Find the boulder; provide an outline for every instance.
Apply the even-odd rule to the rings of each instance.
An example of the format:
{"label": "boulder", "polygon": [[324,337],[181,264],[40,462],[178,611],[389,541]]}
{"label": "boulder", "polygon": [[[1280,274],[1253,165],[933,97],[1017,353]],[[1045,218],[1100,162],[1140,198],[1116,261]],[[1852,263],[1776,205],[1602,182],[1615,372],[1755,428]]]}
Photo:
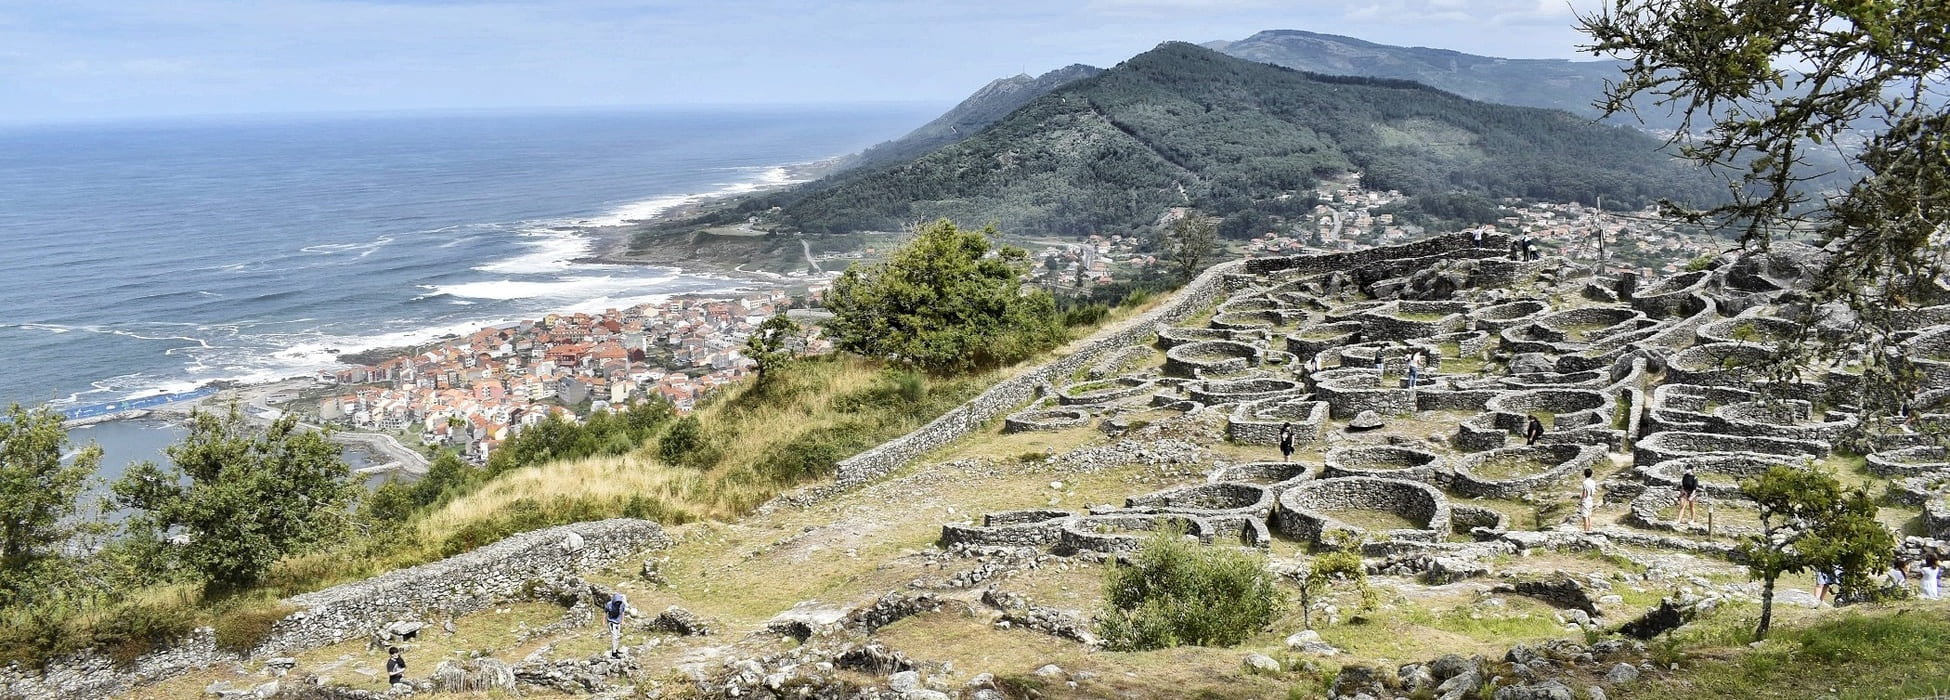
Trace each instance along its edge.
{"label": "boulder", "polygon": [[1616,663],[1605,675],[1606,682],[1616,685],[1630,683],[1637,680],[1640,674],[1639,670],[1630,664],[1622,663]]}
{"label": "boulder", "polygon": [[1383,427],[1385,423],[1381,416],[1374,410],[1362,410],[1348,423],[1348,430],[1371,430]]}
{"label": "boulder", "polygon": [[1493,700],[1575,700],[1575,696],[1568,687],[1556,681],[1546,681],[1529,685],[1508,686],[1498,689],[1492,696]]}
{"label": "boulder", "polygon": [[1246,656],[1243,663],[1250,672],[1276,674],[1281,672],[1282,668],[1278,661],[1267,655],[1258,653],[1254,653]]}

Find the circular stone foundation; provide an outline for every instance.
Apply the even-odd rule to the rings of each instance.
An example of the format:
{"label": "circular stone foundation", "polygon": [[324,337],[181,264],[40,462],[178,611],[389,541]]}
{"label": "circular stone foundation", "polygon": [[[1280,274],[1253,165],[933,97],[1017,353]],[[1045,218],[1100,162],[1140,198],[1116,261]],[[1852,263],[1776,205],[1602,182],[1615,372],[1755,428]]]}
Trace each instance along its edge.
{"label": "circular stone foundation", "polygon": [[1165,373],[1181,377],[1197,377],[1201,373],[1224,373],[1239,372],[1260,365],[1264,358],[1263,350],[1247,343],[1225,340],[1209,340],[1188,343],[1170,348],[1166,353]]}
{"label": "circular stone foundation", "polygon": [[1207,479],[1212,482],[1225,482],[1251,484],[1275,488],[1282,490],[1310,479],[1319,469],[1300,462],[1253,462],[1224,467],[1215,471]]}
{"label": "circular stone foundation", "polygon": [[1060,546],[1070,551],[1093,551],[1111,553],[1133,553],[1139,551],[1152,532],[1162,527],[1176,525],[1188,536],[1208,544],[1213,540],[1210,525],[1200,518],[1176,514],[1108,514],[1077,517],[1063,522],[1060,534]]}
{"label": "circular stone foundation", "polygon": [[1099,404],[1139,396],[1153,388],[1151,382],[1131,377],[1119,377],[1119,378],[1079,383],[1063,387],[1058,393],[1057,397],[1059,402],[1066,405],[1076,405]]}
{"label": "circular stone foundation", "polygon": [[1739,497],[1739,480],[1757,477],[1775,466],[1797,466],[1791,461],[1766,458],[1756,455],[1709,455],[1668,460],[1638,470],[1648,483],[1658,486],[1676,489],[1681,483],[1686,467],[1692,466],[1702,493],[1725,498]]}
{"label": "circular stone foundation", "polygon": [[1460,495],[1475,497],[1514,498],[1570,477],[1596,465],[1605,456],[1605,448],[1592,445],[1557,443],[1501,448],[1469,455],[1456,462],[1453,490]]}
{"label": "circular stone foundation", "polygon": [[1426,480],[1432,479],[1442,459],[1435,454],[1410,448],[1391,446],[1341,448],[1326,455],[1323,473],[1327,478],[1344,477],[1373,477]]}
{"label": "circular stone foundation", "polygon": [[1263,486],[1234,482],[1220,482],[1184,487],[1126,499],[1126,509],[1150,509],[1183,512],[1205,515],[1209,513],[1270,511],[1274,503],[1274,495]]}
{"label": "circular stone foundation", "polygon": [[1358,537],[1376,536],[1387,539],[1432,542],[1440,540],[1449,532],[1451,516],[1447,499],[1433,487],[1412,481],[1366,477],[1350,477],[1309,481],[1281,494],[1274,524],[1281,533],[1310,542],[1319,543],[1331,533],[1339,532]]}
{"label": "circular stone foundation", "polygon": [[1306,391],[1299,381],[1274,377],[1252,377],[1244,379],[1200,382],[1186,387],[1187,396],[1193,400],[1208,405],[1235,403],[1282,397],[1297,398]]}
{"label": "circular stone foundation", "polygon": [[1091,414],[1079,408],[1057,407],[1016,413],[1005,417],[1004,429],[1006,433],[1044,431],[1058,431],[1083,426],[1089,422]]}

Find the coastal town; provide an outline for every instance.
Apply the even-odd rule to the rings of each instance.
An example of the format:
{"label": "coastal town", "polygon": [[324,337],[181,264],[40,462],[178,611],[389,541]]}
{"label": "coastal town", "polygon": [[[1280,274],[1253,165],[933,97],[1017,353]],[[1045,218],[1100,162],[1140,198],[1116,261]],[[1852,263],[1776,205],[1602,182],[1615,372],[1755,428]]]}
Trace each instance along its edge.
{"label": "coastal town", "polygon": [[[712,390],[742,378],[752,364],[742,353],[744,340],[765,319],[793,305],[785,290],[771,290],[733,299],[674,297],[666,301],[597,313],[551,314],[542,318],[488,327],[376,363],[320,371],[316,378],[330,389],[311,406],[294,406],[324,423],[357,430],[418,436],[423,446],[453,449],[469,460],[482,460],[517,431],[554,415],[570,418],[640,402],[662,400],[685,412]],[[830,351],[830,341],[810,336],[802,349],[809,354]]]}

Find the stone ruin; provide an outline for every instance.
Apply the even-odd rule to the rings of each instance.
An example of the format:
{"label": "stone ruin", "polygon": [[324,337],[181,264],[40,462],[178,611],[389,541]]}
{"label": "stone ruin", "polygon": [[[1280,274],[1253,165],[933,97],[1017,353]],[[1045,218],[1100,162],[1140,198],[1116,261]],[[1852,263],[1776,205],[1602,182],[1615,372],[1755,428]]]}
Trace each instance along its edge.
{"label": "stone ruin", "polygon": [[[1863,425],[1859,379],[1865,362],[1901,362],[1930,379],[1916,409],[1927,427],[1950,419],[1950,306],[1905,311],[1901,351],[1888,357],[1853,357],[1785,383],[1761,373],[1787,343],[1842,333],[1832,309],[1813,315],[1795,272],[1810,265],[1775,254],[1724,258],[1714,267],[1645,283],[1632,274],[1604,276],[1561,260],[1511,261],[1497,239],[1477,248],[1452,236],[1390,249],[1245,261],[1200,279],[1206,315],[1182,315],[1074,372],[1074,382],[1052,381],[1007,420],[1010,429],[1066,430],[1092,425],[1116,435],[1141,422],[1205,417],[1224,422],[1223,438],[1238,446],[1264,446],[1272,459],[1283,424],[1300,448],[1302,462],[1210,463],[1206,482],[1130,498],[1121,506],[991,513],[980,521],[944,524],[941,544],[1036,546],[1058,554],[1131,552],[1151,530],[1170,525],[1207,544],[1265,547],[1277,537],[1313,547],[1334,532],[1356,538],[1370,557],[1419,553],[1424,561],[1467,551],[1510,551],[1540,543],[1530,515],[1542,501],[1574,501],[1582,471],[1592,469],[1604,479],[1598,531],[1609,542],[1721,554],[1731,550],[1725,536],[1751,531],[1754,519],[1736,484],[1775,465],[1811,468],[1833,459],[1844,435],[1871,434],[1866,477],[1888,480],[1892,500],[1919,512],[1923,541],[1950,536],[1950,451],[1893,425]],[[1701,509],[1720,516],[1713,529],[1672,520],[1680,474],[1690,464],[1703,483]],[[1546,427],[1538,442],[1527,445],[1523,428],[1534,417]],[[1381,429],[1349,431],[1356,416],[1381,419]],[[1425,360],[1413,385],[1406,370],[1415,353]]]}

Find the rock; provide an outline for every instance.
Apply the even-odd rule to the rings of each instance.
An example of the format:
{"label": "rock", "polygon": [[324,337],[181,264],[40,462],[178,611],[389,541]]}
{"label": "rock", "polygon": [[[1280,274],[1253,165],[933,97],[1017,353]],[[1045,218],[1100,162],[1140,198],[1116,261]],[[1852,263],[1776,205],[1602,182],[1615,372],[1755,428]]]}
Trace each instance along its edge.
{"label": "rock", "polygon": [[459,662],[452,660],[442,660],[434,669],[429,678],[437,691],[453,693],[464,692],[466,688],[467,675],[465,669]]}
{"label": "rock", "polygon": [[1276,674],[1281,672],[1282,668],[1278,661],[1267,655],[1258,653],[1254,653],[1246,656],[1243,663],[1250,672]]}
{"label": "rock", "polygon": [[425,626],[423,622],[412,620],[399,620],[388,625],[383,629],[389,635],[402,639],[414,639]]}
{"label": "rock", "polygon": [[939,691],[927,689],[919,689],[905,692],[902,696],[902,700],[950,700],[950,696],[945,693]]}
{"label": "rock", "polygon": [[1404,688],[1411,691],[1419,691],[1436,685],[1436,680],[1428,665],[1424,664],[1406,664],[1397,669],[1397,676]]}
{"label": "rock", "polygon": [[1618,632],[1642,640],[1649,640],[1663,633],[1680,627],[1685,621],[1683,613],[1668,599],[1662,601],[1660,606],[1635,619],[1620,626]]}
{"label": "rock", "polygon": [[1639,679],[1640,672],[1636,667],[1625,663],[1617,663],[1605,675],[1606,682],[1614,685],[1630,683]]}
{"label": "rock", "polygon": [[1472,659],[1456,654],[1446,654],[1429,663],[1428,668],[1437,681],[1443,681],[1465,673],[1476,673],[1478,664]]}
{"label": "rock", "polygon": [[1602,687],[1593,685],[1587,688],[1587,696],[1588,700],[1608,700],[1608,697]]}
{"label": "rock", "polygon": [[904,693],[922,688],[918,672],[909,670],[895,673],[888,677],[888,687],[894,691]]}
{"label": "rock", "polygon": [[661,561],[656,559],[647,559],[642,562],[640,573],[640,578],[647,582],[661,586],[668,583],[666,578],[661,571]]}
{"label": "rock", "polygon": [[1527,645],[1521,643],[1511,647],[1506,653],[1505,660],[1512,663],[1526,665],[1540,658],[1536,651]]}
{"label": "rock", "polygon": [[684,636],[702,636],[711,634],[712,630],[708,622],[702,618],[678,606],[673,605],[669,607],[648,624],[653,629],[671,632]]}
{"label": "rock", "polygon": [[1285,643],[1289,650],[1320,656],[1334,656],[1341,653],[1340,649],[1324,642],[1316,631],[1310,630],[1302,630],[1286,638]]}
{"label": "rock", "polygon": [[1380,674],[1373,667],[1362,664],[1349,664],[1341,668],[1331,684],[1330,697],[1351,697],[1362,694],[1379,697],[1387,694],[1385,685]]}
{"label": "rock", "polygon": [[1348,423],[1348,428],[1352,430],[1370,430],[1383,427],[1385,423],[1379,414],[1372,410],[1362,410]]}
{"label": "rock", "polygon": [[972,677],[965,685],[967,688],[974,689],[993,688],[995,683],[995,678],[993,674],[985,672]]}
{"label": "rock", "polygon": [[1560,572],[1543,578],[1524,579],[1496,586],[1494,592],[1513,592],[1542,600],[1560,608],[1577,609],[1591,616],[1598,613],[1596,605],[1587,594],[1582,583],[1573,577]]}
{"label": "rock", "polygon": [[516,679],[512,666],[502,661],[491,658],[483,658],[474,662],[474,668],[467,681],[468,689],[472,691],[515,691]]}
{"label": "rock", "polygon": [[1060,667],[1054,664],[1047,664],[1035,670],[1034,675],[1044,678],[1055,678],[1065,676],[1064,670]]}
{"label": "rock", "polygon": [[294,668],[297,664],[297,660],[292,657],[275,657],[265,660],[264,665],[268,668],[286,670]]}
{"label": "rock", "polygon": [[585,545],[583,537],[579,534],[574,532],[568,532],[561,543],[563,551],[572,553],[581,551]]}
{"label": "rock", "polygon": [[1591,623],[1591,617],[1585,611],[1573,608],[1563,611],[1563,615],[1567,622],[1581,627]]}
{"label": "rock", "polygon": [[275,680],[252,687],[251,696],[259,700],[268,700],[278,695],[280,688],[280,682]]}
{"label": "rock", "polygon": [[1521,353],[1511,358],[1508,363],[1508,374],[1519,374],[1556,373],[1556,362],[1548,355],[1541,353]]}
{"label": "rock", "polygon": [[835,666],[875,674],[889,674],[913,668],[912,664],[903,656],[888,649],[878,642],[870,642],[862,646],[846,651],[835,658],[834,662]]}
{"label": "rock", "polygon": [[1597,603],[1600,605],[1610,606],[1611,605],[1621,605],[1624,601],[1621,595],[1613,594],[1608,594],[1598,598]]}
{"label": "rock", "polygon": [[1497,690],[1492,696],[1493,700],[1575,700],[1573,693],[1568,687],[1556,681],[1545,681],[1537,684],[1505,687]]}

